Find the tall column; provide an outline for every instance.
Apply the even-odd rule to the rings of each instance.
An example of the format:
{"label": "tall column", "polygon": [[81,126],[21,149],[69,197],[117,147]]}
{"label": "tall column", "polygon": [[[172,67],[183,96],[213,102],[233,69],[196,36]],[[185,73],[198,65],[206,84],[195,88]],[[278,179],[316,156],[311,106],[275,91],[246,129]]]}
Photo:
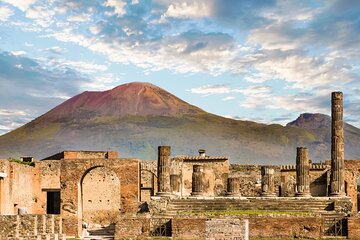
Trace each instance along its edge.
{"label": "tall column", "polygon": [[262,192],[261,196],[264,197],[274,197],[276,196],[275,187],[274,176],[274,172],[275,172],[273,168],[267,166],[263,166],[261,167],[262,181]]}
{"label": "tall column", "polygon": [[331,191],[330,196],[341,196],[345,195],[344,172],[344,140],[343,117],[343,92],[333,92],[332,95],[332,102],[331,100],[332,106],[332,126],[331,133],[332,131],[331,154],[331,181],[330,183],[331,187]]}
{"label": "tall column", "polygon": [[311,196],[310,191],[310,174],[309,176],[310,170],[310,163],[308,157],[308,149],[304,147],[298,147],[297,149],[296,164],[296,183],[297,189],[296,196],[306,197],[310,197]]}
{"label": "tall column", "polygon": [[170,176],[171,168],[171,147],[169,146],[159,146],[158,149],[158,191],[157,195],[164,195],[171,194]]}
{"label": "tall column", "polygon": [[227,191],[226,195],[231,197],[232,196],[240,196],[240,179],[237,177],[230,177],[229,179],[228,177]]}
{"label": "tall column", "polygon": [[192,183],[192,191],[191,195],[194,196],[202,196],[204,193],[204,179],[205,175],[203,166],[201,165],[195,165],[193,166]]}

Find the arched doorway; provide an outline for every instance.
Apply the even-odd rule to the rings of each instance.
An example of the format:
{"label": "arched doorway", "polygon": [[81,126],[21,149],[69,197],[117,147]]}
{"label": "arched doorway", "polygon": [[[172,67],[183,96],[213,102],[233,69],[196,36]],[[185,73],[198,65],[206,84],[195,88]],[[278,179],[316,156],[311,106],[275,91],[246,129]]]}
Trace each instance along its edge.
{"label": "arched doorway", "polygon": [[106,230],[112,231],[112,229],[121,209],[121,202],[120,181],[115,172],[108,168],[99,166],[91,169],[85,174],[80,183],[81,187],[81,210],[83,226],[92,235],[96,235],[97,232],[106,233]]}

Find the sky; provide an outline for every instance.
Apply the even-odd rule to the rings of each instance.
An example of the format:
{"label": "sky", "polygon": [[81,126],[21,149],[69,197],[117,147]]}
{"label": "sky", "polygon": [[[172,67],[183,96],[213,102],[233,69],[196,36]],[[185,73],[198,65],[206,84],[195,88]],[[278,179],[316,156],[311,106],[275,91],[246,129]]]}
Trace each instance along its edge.
{"label": "sky", "polygon": [[344,91],[344,118],[349,123],[360,128],[360,0],[301,0],[199,0],[195,1],[179,0],[0,0],[0,134],[6,133],[28,122],[73,96],[84,91],[104,91],[125,83],[134,81],[149,82],[163,88],[184,100],[209,112],[230,118],[267,123],[285,124],[296,119],[301,112],[330,114],[330,92],[335,91]]}

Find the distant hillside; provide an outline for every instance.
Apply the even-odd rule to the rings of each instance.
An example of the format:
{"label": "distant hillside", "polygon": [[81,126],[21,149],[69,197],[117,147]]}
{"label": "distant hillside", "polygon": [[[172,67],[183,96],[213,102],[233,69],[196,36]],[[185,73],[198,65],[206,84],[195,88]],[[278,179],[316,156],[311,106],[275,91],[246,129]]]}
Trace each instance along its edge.
{"label": "distant hillside", "polygon": [[[277,124],[268,125],[247,121],[234,120],[211,114],[191,105],[162,89],[149,83],[128,83],[105,92],[85,92],[70,99],[29,123],[15,130],[0,137],[0,158],[6,158],[11,156],[30,155],[40,159],[64,150],[118,150],[121,157],[135,157],[143,159],[157,159],[157,145],[172,145],[173,155],[184,154],[196,155],[199,148],[207,149],[207,155],[228,155],[233,163],[295,163],[296,146],[309,146],[310,158],[316,161],[330,159],[330,120],[328,116],[317,114],[303,114],[296,120],[285,127]],[[346,123],[346,142],[345,146],[347,158],[356,159],[360,158],[360,130]]]}

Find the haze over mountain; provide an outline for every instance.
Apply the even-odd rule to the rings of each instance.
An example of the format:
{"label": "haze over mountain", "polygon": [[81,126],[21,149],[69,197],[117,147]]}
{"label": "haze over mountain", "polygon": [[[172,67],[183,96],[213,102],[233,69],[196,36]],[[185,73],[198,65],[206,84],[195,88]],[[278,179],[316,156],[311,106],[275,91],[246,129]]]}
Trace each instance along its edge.
{"label": "haze over mountain", "polygon": [[[208,113],[197,107],[189,104],[166,91],[152,84],[135,82],[122,85],[108,91],[100,92],[84,92],[68,100],[29,123],[15,130],[0,137],[0,158],[17,157],[23,155],[30,155],[40,159],[64,150],[118,150],[121,157],[134,157],[144,159],[157,159],[157,145],[172,145],[172,155],[187,154],[196,155],[199,148],[207,149],[207,155],[224,155],[230,157],[231,162],[273,164],[277,163],[290,164],[295,162],[296,146],[308,146],[310,158],[315,161],[330,159],[330,130],[331,120],[328,115],[303,113],[299,118],[285,126],[275,124],[269,125],[230,119]],[[345,123],[345,157],[349,159],[360,159],[360,130]]]}

